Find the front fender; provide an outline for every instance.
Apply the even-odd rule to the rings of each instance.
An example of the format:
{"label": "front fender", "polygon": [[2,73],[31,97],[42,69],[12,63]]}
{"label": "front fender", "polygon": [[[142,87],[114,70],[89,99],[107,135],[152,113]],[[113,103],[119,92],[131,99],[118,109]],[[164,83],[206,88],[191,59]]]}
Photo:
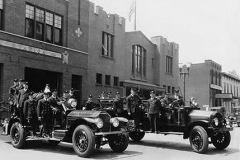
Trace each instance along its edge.
{"label": "front fender", "polygon": [[20,119],[18,118],[11,118],[8,124],[7,133],[7,135],[10,135],[10,131],[12,126],[15,122],[19,122],[20,124]]}
{"label": "front fender", "polygon": [[191,123],[186,126],[186,128],[184,132],[184,137],[182,138],[186,139],[189,138],[191,130],[196,126],[201,126],[206,129],[209,127],[209,121],[205,120],[200,120],[202,121],[196,121]]}
{"label": "front fender", "polygon": [[113,117],[116,118],[120,121],[123,122],[128,123],[128,119],[127,119],[123,117]]}
{"label": "front fender", "polygon": [[84,120],[90,123],[96,124],[98,120],[98,118],[83,118]]}

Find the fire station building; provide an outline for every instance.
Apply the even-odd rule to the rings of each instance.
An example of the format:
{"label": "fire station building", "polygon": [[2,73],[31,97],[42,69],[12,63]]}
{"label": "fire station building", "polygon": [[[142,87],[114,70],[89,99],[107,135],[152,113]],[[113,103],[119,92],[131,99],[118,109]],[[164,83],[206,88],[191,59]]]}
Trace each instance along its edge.
{"label": "fire station building", "polygon": [[30,85],[30,89],[36,92],[43,90],[46,84],[49,84],[52,89],[58,89],[60,93],[64,90],[68,90],[72,87],[77,90],[76,94],[80,102],[83,93],[86,92],[86,88],[82,87],[87,85],[88,50],[88,28],[89,2],[84,0],[78,1],[52,0],[51,1],[45,0],[37,1],[39,0],[0,0],[0,70],[0,100],[6,100],[8,96],[8,89],[13,84],[12,80],[16,78],[21,78],[28,81]]}
{"label": "fire station building", "polygon": [[88,0],[40,0],[0,0],[0,101],[6,101],[8,97],[8,89],[13,83],[12,79],[21,78],[27,80],[30,85],[30,89],[36,92],[43,90],[46,84],[49,84],[51,89],[58,89],[61,95],[62,91],[74,88],[78,102],[86,100],[88,95],[92,94],[95,100],[96,100],[101,92],[112,92],[113,95],[118,91],[124,96],[128,96],[131,87],[138,87],[140,94],[145,98],[149,98],[149,90],[155,90],[160,94],[165,92],[173,93],[178,86],[178,48],[178,44],[172,42],[168,42],[166,38],[159,36],[153,37],[149,40],[141,31],[125,32],[125,19],[115,14],[107,14],[101,6],[96,6]]}

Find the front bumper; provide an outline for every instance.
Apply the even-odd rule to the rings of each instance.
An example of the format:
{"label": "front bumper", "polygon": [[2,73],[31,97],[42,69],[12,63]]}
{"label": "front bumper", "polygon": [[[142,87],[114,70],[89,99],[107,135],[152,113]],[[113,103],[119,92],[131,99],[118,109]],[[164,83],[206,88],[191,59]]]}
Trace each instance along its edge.
{"label": "front bumper", "polygon": [[126,131],[113,131],[109,132],[97,132],[93,134],[97,136],[101,135],[105,135],[118,134],[129,133]]}
{"label": "front bumper", "polygon": [[229,127],[219,128],[208,127],[208,129],[213,131],[216,132],[220,132],[233,131],[233,127]]}

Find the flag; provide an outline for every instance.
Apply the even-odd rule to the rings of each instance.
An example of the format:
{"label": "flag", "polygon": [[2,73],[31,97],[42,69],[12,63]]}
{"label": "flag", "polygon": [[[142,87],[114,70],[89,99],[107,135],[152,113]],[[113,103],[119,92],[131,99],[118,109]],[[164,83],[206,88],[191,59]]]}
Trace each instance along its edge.
{"label": "flag", "polygon": [[133,0],[132,4],[130,8],[129,15],[129,21],[131,21],[132,14],[136,12],[136,2],[137,1]]}

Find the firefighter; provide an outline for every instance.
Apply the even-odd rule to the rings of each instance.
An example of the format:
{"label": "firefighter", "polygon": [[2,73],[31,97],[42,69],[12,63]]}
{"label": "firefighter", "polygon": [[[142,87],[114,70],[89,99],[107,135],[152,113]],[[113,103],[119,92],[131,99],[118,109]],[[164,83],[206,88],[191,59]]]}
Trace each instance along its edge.
{"label": "firefighter", "polygon": [[36,132],[38,120],[37,115],[37,101],[34,100],[33,96],[34,92],[30,92],[29,95],[28,93],[29,99],[24,102],[24,116],[29,124],[30,124],[32,128],[33,136],[36,136],[37,135]]}
{"label": "firefighter", "polygon": [[53,113],[54,124],[59,125],[61,124],[61,121],[63,112],[63,108],[61,104],[60,99],[58,96],[58,91],[55,89],[52,90],[52,95],[48,98],[48,102],[49,101],[51,106],[53,110],[54,115]]}
{"label": "firefighter", "polygon": [[152,97],[148,100],[147,105],[147,107],[150,123],[151,126],[149,127],[152,129],[150,129],[152,133],[154,132],[158,133],[157,122],[158,120],[161,107],[161,103],[159,99],[157,99],[155,95],[155,91],[151,91],[150,93],[150,97]]}
{"label": "firefighter", "polygon": [[114,113],[116,116],[123,117],[123,99],[121,97],[119,92],[116,92],[116,98],[114,99],[113,106]]}
{"label": "firefighter", "polygon": [[18,101],[18,109],[20,117],[21,122],[24,126],[24,118],[25,120],[23,113],[24,102],[29,98],[29,94],[31,91],[30,92],[28,82],[24,81],[23,84],[23,89],[20,90],[18,96],[17,103]]}
{"label": "firefighter", "polygon": [[93,102],[92,97],[92,95],[89,95],[88,98],[88,100],[83,108],[83,110],[91,110],[95,108],[96,106],[97,105]]}
{"label": "firefighter", "polygon": [[139,129],[139,124],[141,116],[140,112],[140,108],[139,107],[141,104],[142,103],[140,98],[137,94],[137,89],[135,88],[131,88],[131,94],[126,98],[127,102],[128,114],[132,120],[133,119],[135,122],[136,128]]}
{"label": "firefighter", "polygon": [[18,83],[18,79],[14,79],[13,81],[13,85],[9,88],[9,99],[8,99],[10,107],[10,111],[13,116],[17,115],[16,114],[17,106],[17,101],[18,89],[17,91]]}
{"label": "firefighter", "polygon": [[48,99],[49,97],[50,92],[44,92],[44,96],[43,99],[39,100],[37,107],[37,109],[38,119],[42,122],[43,128],[43,137],[49,137],[51,133],[52,127],[53,112],[52,111],[51,105]]}
{"label": "firefighter", "polygon": [[76,98],[74,95],[74,91],[75,91],[72,87],[69,91],[69,98],[77,99]]}

